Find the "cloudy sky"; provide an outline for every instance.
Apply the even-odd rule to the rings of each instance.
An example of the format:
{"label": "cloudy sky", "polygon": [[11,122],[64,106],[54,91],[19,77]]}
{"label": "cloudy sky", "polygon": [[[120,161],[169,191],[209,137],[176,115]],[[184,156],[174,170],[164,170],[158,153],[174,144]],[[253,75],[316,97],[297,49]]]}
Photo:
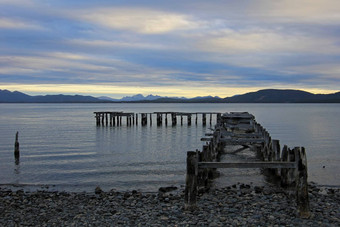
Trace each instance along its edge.
{"label": "cloudy sky", "polygon": [[300,89],[316,93],[331,93],[340,90],[340,0],[250,0],[238,1],[174,0],[170,1],[152,0],[119,1],[55,0],[0,0],[0,89],[19,90],[29,94],[80,94],[85,95],[119,97],[140,93],[145,95],[182,96],[189,97],[211,95],[225,97],[266,88],[293,89]]}

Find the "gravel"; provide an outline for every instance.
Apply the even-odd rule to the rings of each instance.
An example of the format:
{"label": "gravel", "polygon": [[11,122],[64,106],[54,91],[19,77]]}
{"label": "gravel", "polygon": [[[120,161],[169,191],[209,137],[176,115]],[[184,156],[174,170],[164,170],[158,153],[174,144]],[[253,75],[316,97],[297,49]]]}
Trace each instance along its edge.
{"label": "gravel", "polygon": [[128,192],[121,192],[113,190],[106,192],[97,187],[92,193],[85,192],[81,193],[50,191],[35,191],[29,192],[22,190],[13,190],[6,188],[0,188],[0,226],[209,226],[213,227],[218,226],[340,226],[340,189],[320,187],[314,184],[310,185],[309,190],[310,204],[312,216],[308,219],[302,219],[296,216],[296,205],[293,193],[279,188],[267,186],[263,187],[239,184],[231,187],[212,189],[198,198],[198,208],[193,211],[184,211],[184,195],[182,189],[172,190],[161,190],[157,193],[140,192],[135,190]]}

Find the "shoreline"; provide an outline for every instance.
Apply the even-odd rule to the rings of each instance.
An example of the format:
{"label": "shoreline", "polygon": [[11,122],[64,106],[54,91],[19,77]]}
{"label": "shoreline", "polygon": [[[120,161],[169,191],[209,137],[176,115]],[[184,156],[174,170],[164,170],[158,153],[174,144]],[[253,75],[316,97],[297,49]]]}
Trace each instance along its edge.
{"label": "shoreline", "polygon": [[340,226],[340,188],[327,188],[311,183],[309,187],[310,206],[312,215],[309,219],[301,219],[296,216],[296,206],[293,191],[289,191],[273,186],[256,186],[240,184],[222,188],[213,188],[208,192],[198,195],[198,208],[193,211],[184,211],[184,193],[182,188],[173,188],[169,190],[161,190],[153,193],[141,192],[136,190],[121,192],[115,190],[103,191],[98,187],[92,192],[73,192],[41,190],[26,192],[22,189],[16,191],[0,186],[0,226],[32,225],[37,226],[156,226],[292,226]]}

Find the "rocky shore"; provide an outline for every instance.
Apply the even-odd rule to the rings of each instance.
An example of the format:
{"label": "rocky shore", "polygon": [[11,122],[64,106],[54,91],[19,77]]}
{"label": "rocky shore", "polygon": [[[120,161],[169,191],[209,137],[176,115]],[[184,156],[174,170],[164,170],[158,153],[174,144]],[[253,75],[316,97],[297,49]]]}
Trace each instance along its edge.
{"label": "rocky shore", "polygon": [[92,193],[53,192],[49,191],[42,191],[26,192],[22,190],[12,190],[0,187],[0,226],[340,226],[340,189],[319,187],[313,184],[309,188],[310,204],[312,216],[308,219],[301,219],[296,216],[296,207],[294,195],[276,187],[254,187],[250,185],[239,184],[220,189],[212,189],[198,198],[198,209],[194,211],[184,211],[184,197],[183,190],[174,188],[167,189],[163,188],[157,193],[144,193],[133,190],[129,192],[120,192],[113,190],[105,192],[98,188]]}

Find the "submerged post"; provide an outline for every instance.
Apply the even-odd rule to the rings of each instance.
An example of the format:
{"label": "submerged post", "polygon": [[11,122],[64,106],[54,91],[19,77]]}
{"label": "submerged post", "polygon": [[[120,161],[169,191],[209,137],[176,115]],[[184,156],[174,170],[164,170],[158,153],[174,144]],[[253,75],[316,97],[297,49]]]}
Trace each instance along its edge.
{"label": "submerged post", "polygon": [[196,208],[197,194],[197,183],[198,165],[198,161],[197,152],[193,151],[188,151],[187,154],[187,170],[186,177],[185,198],[185,210],[192,210]]}
{"label": "submerged post", "polygon": [[20,155],[19,147],[18,136],[19,132],[16,132],[15,142],[14,149],[14,153],[15,159],[19,159]]}
{"label": "submerged post", "polygon": [[294,147],[296,161],[298,166],[296,167],[298,168],[296,172],[296,198],[298,215],[302,218],[309,218],[311,214],[310,213],[309,198],[308,194],[307,171],[307,161],[306,157],[305,148],[303,147],[296,147],[295,149]]}

